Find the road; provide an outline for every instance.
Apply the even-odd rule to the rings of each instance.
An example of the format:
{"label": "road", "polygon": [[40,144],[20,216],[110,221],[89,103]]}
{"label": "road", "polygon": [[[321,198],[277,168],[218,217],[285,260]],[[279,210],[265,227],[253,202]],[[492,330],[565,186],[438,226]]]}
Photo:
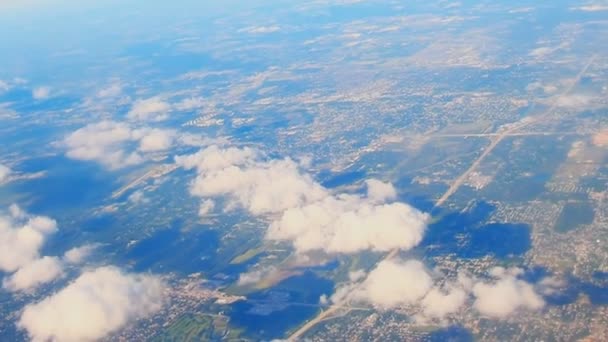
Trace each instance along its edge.
{"label": "road", "polygon": [[[542,113],[533,117],[526,117],[519,121],[496,133],[496,135],[490,135],[491,141],[478,158],[473,162],[469,168],[456,179],[442,196],[435,202],[435,207],[441,206],[462,186],[468,177],[496,147],[505,138],[528,126],[533,123],[541,121],[555,111],[559,107],[556,100],[552,106]],[[333,314],[341,308],[345,307],[349,300],[348,295],[343,302],[334,304],[327,309],[323,311],[313,319],[309,321],[288,337],[288,341],[295,341],[317,324]],[[568,88],[558,96],[565,96],[569,94],[580,81],[583,76],[596,58],[596,56],[592,56],[577,75]],[[399,253],[399,249],[392,249],[380,262],[394,258]]]}

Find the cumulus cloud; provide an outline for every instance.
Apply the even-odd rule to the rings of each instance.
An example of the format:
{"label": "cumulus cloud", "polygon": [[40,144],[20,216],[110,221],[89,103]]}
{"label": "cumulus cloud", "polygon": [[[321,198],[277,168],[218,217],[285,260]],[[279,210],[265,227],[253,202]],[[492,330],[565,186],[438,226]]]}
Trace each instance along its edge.
{"label": "cumulus cloud", "polygon": [[143,152],[148,152],[163,151],[169,149],[173,145],[175,134],[173,131],[157,129],[152,129],[146,132],[141,132],[142,135],[140,139],[139,150]]}
{"label": "cumulus cloud", "polygon": [[463,289],[457,286],[449,285],[446,290],[435,287],[428,292],[421,302],[421,305],[423,309],[423,315],[432,318],[442,318],[450,314],[457,312],[464,304],[468,297],[468,293]]}
{"label": "cumulus cloud", "polygon": [[197,169],[197,175],[190,188],[192,195],[204,198],[222,196],[246,209],[255,215],[277,214],[276,219],[270,223],[266,236],[268,240],[291,241],[298,252],[303,253],[315,250],[321,250],[331,253],[352,253],[364,250],[387,251],[395,248],[408,249],[418,244],[424,233],[429,216],[403,203],[386,203],[397,196],[393,185],[376,180],[367,180],[367,195],[333,194],[300,170],[300,165],[290,159],[268,159],[256,149],[210,146],[192,155],[176,157],[176,163],[187,169]]}
{"label": "cumulus cloud", "polygon": [[10,276],[3,281],[3,287],[10,291],[20,291],[30,289],[51,281],[57,278],[63,274],[63,265],[59,258],[46,256],[33,261],[23,266]]}
{"label": "cumulus cloud", "polygon": [[498,267],[491,270],[490,274],[494,280],[489,282],[479,282],[474,285],[472,290],[475,297],[474,307],[482,314],[488,316],[496,318],[503,318],[521,309],[536,310],[541,309],[545,304],[543,299],[535,290],[533,285],[525,281],[518,278],[522,271],[518,269],[506,269]]}
{"label": "cumulus cloud", "polygon": [[32,97],[36,100],[43,100],[49,98],[50,96],[51,89],[49,87],[43,86],[44,87],[39,87],[35,88],[32,92]]}
{"label": "cumulus cloud", "polygon": [[63,266],[60,260],[54,257],[40,257],[39,253],[48,236],[58,231],[56,221],[44,216],[34,216],[30,215],[17,206],[13,204],[5,214],[0,214],[0,270],[11,274],[3,280],[3,287],[10,291],[17,291],[28,290],[53,280],[62,275],[63,271]]}
{"label": "cumulus cloud", "polygon": [[171,109],[171,105],[163,100],[159,97],[154,97],[146,99],[142,99],[135,101],[131,109],[127,114],[127,118],[131,120],[140,121],[160,121],[164,120],[168,118],[168,113]]}
{"label": "cumulus cloud", "polygon": [[187,169],[197,168],[198,174],[191,186],[191,194],[201,197],[225,196],[257,215],[281,212],[289,208],[295,207],[326,196],[326,191],[309,176],[301,173],[297,163],[289,159],[264,161],[259,153],[253,149],[245,148],[241,149],[232,147],[224,149],[217,146],[210,146],[193,155],[176,157],[176,163]]}
{"label": "cumulus cloud", "polygon": [[273,273],[277,272],[277,268],[271,266],[263,268],[254,270],[240,274],[237,284],[243,286],[255,284],[259,282],[264,279],[268,278]]}
{"label": "cumulus cloud", "polygon": [[0,164],[0,184],[6,181],[9,177],[12,172],[10,168],[2,164]]}
{"label": "cumulus cloud", "polygon": [[35,341],[91,341],[99,339],[119,329],[128,323],[148,316],[160,310],[163,303],[163,282],[155,276],[147,275],[127,274],[114,267],[102,267],[84,273],[73,282],[63,289],[38,303],[27,305],[24,309],[18,322],[20,328],[26,330],[30,338]]}
{"label": "cumulus cloud", "polygon": [[397,195],[396,191],[393,185],[389,183],[385,183],[381,181],[374,179],[370,179],[366,181],[368,196],[368,198],[375,201],[382,202],[395,199]]}
{"label": "cumulus cloud", "polygon": [[90,244],[77,247],[73,248],[64,253],[63,260],[68,263],[73,264],[79,264],[89,257],[97,246],[92,244]]}
{"label": "cumulus cloud", "polygon": [[292,241],[297,251],[302,252],[321,250],[332,253],[353,253],[364,250],[387,251],[397,248],[406,250],[415,246],[422,240],[429,215],[423,213],[408,205],[402,203],[378,204],[374,198],[343,194],[336,196],[329,196],[319,201],[304,206],[291,208],[285,211],[280,218],[271,223],[267,233],[267,238],[271,240],[283,240]]}
{"label": "cumulus cloud", "polygon": [[413,304],[424,297],[433,285],[433,280],[421,262],[413,260],[408,261],[394,260],[384,260],[378,264],[376,268],[370,272],[366,279],[356,289],[352,294],[354,299],[361,301],[367,302],[382,309],[389,309],[408,304]]}
{"label": "cumulus cloud", "polygon": [[[408,306],[417,309],[416,318],[425,321],[429,319],[443,319],[457,312],[468,303],[480,314],[497,319],[504,318],[522,310],[537,310],[542,308],[545,304],[539,292],[545,295],[555,293],[556,288],[564,286],[563,282],[550,277],[542,280],[537,284],[532,284],[521,279],[523,271],[517,268],[505,269],[497,266],[489,271],[490,280],[477,280],[461,273],[454,280],[430,271],[418,260],[405,261],[398,259],[382,260],[367,276],[359,272],[351,274],[349,281],[339,286],[330,299],[333,303],[361,302],[370,304],[377,308],[385,310]],[[327,297],[323,297],[322,301],[327,303]]]}
{"label": "cumulus cloud", "polygon": [[103,121],[98,123],[90,124],[71,133],[62,141],[67,150],[66,154],[70,158],[80,160],[95,161],[111,169],[117,169],[142,163],[147,159],[147,153],[167,150],[172,146],[175,139],[175,132],[170,130],[143,128],[136,129],[125,123],[110,121]]}
{"label": "cumulus cloud", "polygon": [[13,272],[37,259],[41,248],[48,236],[57,231],[57,225],[55,221],[50,218],[43,216],[31,216],[24,212],[17,205],[12,205],[7,214],[0,214],[0,271]]}

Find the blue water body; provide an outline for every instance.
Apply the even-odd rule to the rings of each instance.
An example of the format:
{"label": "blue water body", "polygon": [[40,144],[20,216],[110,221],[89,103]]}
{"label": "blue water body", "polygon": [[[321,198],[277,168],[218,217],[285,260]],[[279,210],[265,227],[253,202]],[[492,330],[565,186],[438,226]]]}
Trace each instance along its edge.
{"label": "blue water body", "polygon": [[139,242],[127,253],[126,257],[134,263],[134,269],[137,271],[145,271],[149,270],[160,271],[168,269],[185,274],[196,272],[204,272],[213,267],[218,262],[216,259],[217,255],[216,251],[219,244],[219,236],[216,231],[208,230],[181,232],[178,225],[170,228],[161,230],[157,232],[152,236]]}
{"label": "blue water body", "polygon": [[27,209],[38,214],[52,214],[62,210],[71,211],[79,210],[101,204],[112,192],[115,188],[116,177],[104,170],[96,164],[71,160],[62,156],[54,156],[56,157],[40,158],[29,160],[19,166],[21,172],[30,173],[42,171],[47,172],[44,177],[11,184],[11,188],[16,192],[27,195],[32,199]]}
{"label": "blue water body", "polygon": [[428,340],[432,342],[467,342],[475,340],[471,332],[463,327],[457,326],[451,326],[446,328],[440,329],[431,333]]}
{"label": "blue water body", "polygon": [[231,306],[230,318],[233,325],[244,328],[249,336],[257,340],[269,340],[283,338],[288,332],[314,316],[320,308],[314,306],[296,305],[290,303],[318,304],[320,295],[333,293],[334,285],[332,281],[318,276],[312,272],[306,272],[301,275],[291,277],[271,288],[251,294],[248,301],[237,302]]}
{"label": "blue water body", "polygon": [[[494,210],[493,206],[485,202],[479,202],[466,212],[450,213],[444,216],[436,222],[430,225],[421,246],[426,247],[431,245],[434,247],[428,251],[431,255],[454,254],[462,258],[479,258],[489,255],[502,259],[524,254],[531,247],[530,232],[529,226],[524,224],[500,223],[484,224],[489,216]],[[465,235],[468,239],[467,243],[463,243],[456,237]]]}
{"label": "blue water body", "polygon": [[321,183],[324,187],[329,188],[335,188],[337,187],[355,183],[365,178],[367,174],[362,170],[357,170],[353,171],[348,171],[338,174],[334,174],[328,171],[323,171],[319,173],[318,177],[321,178]]}

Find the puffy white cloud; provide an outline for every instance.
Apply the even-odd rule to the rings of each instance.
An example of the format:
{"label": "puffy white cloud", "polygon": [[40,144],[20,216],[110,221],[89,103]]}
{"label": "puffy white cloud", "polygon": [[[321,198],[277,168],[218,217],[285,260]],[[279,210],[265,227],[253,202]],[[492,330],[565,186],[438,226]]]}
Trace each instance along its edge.
{"label": "puffy white cloud", "polygon": [[368,195],[333,194],[300,170],[300,165],[290,159],[266,159],[262,153],[250,148],[243,148],[210,146],[192,155],[176,157],[176,163],[187,169],[196,169],[198,174],[191,186],[191,194],[204,198],[224,195],[228,200],[241,206],[255,215],[280,214],[269,226],[266,236],[268,240],[291,241],[298,252],[302,253],[317,250],[333,253],[352,253],[364,250],[387,251],[395,248],[410,249],[421,241],[429,216],[403,203],[385,203],[396,197],[396,192],[392,185],[375,180],[367,180]]}
{"label": "puffy white cloud", "polygon": [[514,313],[520,309],[537,310],[542,308],[545,304],[543,299],[535,290],[533,285],[517,277],[521,275],[521,270],[517,269],[506,269],[499,267],[495,267],[489,274],[495,279],[490,282],[479,282],[474,285],[472,290],[475,297],[474,307],[482,314],[488,316],[496,318],[502,318]]}
{"label": "puffy white cloud", "polygon": [[186,111],[204,107],[205,103],[204,99],[200,97],[189,97],[191,98],[186,98],[175,104],[175,109],[182,111]]}
{"label": "puffy white cloud", "polygon": [[356,287],[352,293],[352,298],[359,301],[367,302],[382,309],[391,309],[402,305],[413,304],[422,299],[433,286],[433,280],[422,263],[418,261],[384,260],[378,264],[376,268],[371,271],[367,277],[360,285]]}
{"label": "puffy white cloud", "polygon": [[30,289],[51,281],[57,278],[63,274],[63,265],[59,258],[46,256],[33,261],[23,266],[10,276],[3,281],[3,287],[10,291],[18,291]]}
{"label": "puffy white cloud", "polygon": [[186,168],[197,168],[198,174],[191,187],[191,193],[198,197],[226,196],[251,212],[256,215],[280,212],[289,208],[295,207],[326,196],[326,191],[309,176],[301,173],[297,163],[289,159],[263,161],[259,153],[251,149],[246,148],[242,149],[232,148],[223,149],[216,146],[211,146],[193,155],[177,157],[176,162]]}
{"label": "puffy white cloud", "polygon": [[12,172],[11,169],[6,166],[2,164],[0,164],[0,184],[7,180]]}
{"label": "puffy white cloud", "polygon": [[7,272],[13,272],[39,258],[40,249],[48,236],[57,230],[57,225],[55,221],[50,218],[42,216],[31,216],[22,211],[17,205],[11,206],[8,214],[0,215],[0,270]]}
{"label": "puffy white cloud", "polygon": [[393,185],[389,183],[385,183],[381,181],[374,179],[366,180],[368,198],[375,201],[382,202],[395,199],[397,195],[396,191]]}
{"label": "puffy white cloud", "polygon": [[51,89],[49,87],[43,86],[44,87],[39,87],[35,88],[32,92],[32,97],[37,100],[43,100],[49,98],[50,96]]}
{"label": "puffy white cloud", "polygon": [[146,317],[160,310],[162,306],[164,285],[160,279],[154,276],[148,275],[127,274],[114,267],[103,267],[84,273],[73,282],[63,289],[38,303],[27,305],[24,309],[18,323],[19,328],[26,330],[32,340],[37,341],[91,341],[99,339],[119,329],[129,322]]}
{"label": "puffy white cloud", "polygon": [[142,99],[135,101],[131,109],[127,114],[127,118],[131,120],[142,121],[160,121],[164,120],[168,118],[168,113],[171,109],[170,104],[164,101],[159,97],[154,97],[146,99]]}
{"label": "puffy white cloud", "polygon": [[125,123],[110,121],[103,121],[98,123],[90,124],[73,132],[66,137],[63,142],[67,150],[66,154],[70,158],[80,160],[95,161],[111,169],[117,169],[142,163],[147,159],[146,153],[162,151],[169,149],[175,140],[175,132],[170,130],[143,128],[135,129]]}
{"label": "puffy white cloud", "polygon": [[276,267],[271,266],[255,270],[240,274],[237,284],[243,286],[255,284],[259,282],[263,279],[267,278],[272,274],[278,271]]}
{"label": "puffy white cloud", "polygon": [[68,263],[73,264],[79,264],[83,262],[87,258],[88,258],[97,246],[92,244],[88,244],[82,246],[73,248],[64,253],[63,259]]}
{"label": "puffy white cloud", "polygon": [[[551,277],[543,279],[537,284],[532,284],[520,279],[524,271],[516,268],[506,269],[497,266],[489,271],[492,281],[479,281],[469,277],[463,273],[459,273],[457,279],[447,279],[441,276],[442,280],[436,280],[438,272],[429,272],[420,261],[403,261],[399,259],[382,260],[366,277],[359,271],[350,275],[349,281],[339,286],[330,298],[333,303],[341,304],[353,301],[367,303],[381,309],[391,309],[407,306],[417,309],[416,319],[423,321],[443,319],[458,312],[464,306],[471,303],[480,314],[497,319],[506,317],[521,310],[539,310],[546,304],[539,293],[547,295],[555,293],[556,289],[564,286],[563,281]],[[327,297],[322,297],[322,301],[327,303]]]}
{"label": "puffy white cloud", "polygon": [[289,240],[300,253],[315,250],[322,250],[332,253],[353,253],[364,250],[387,251],[397,248],[406,250],[415,246],[422,240],[429,215],[423,213],[408,205],[402,203],[378,204],[368,198],[352,195],[340,195],[338,196],[329,196],[319,201],[307,205],[286,210],[279,219],[270,224],[267,234],[267,238],[273,240]]}
{"label": "puffy white cloud", "polygon": [[140,140],[139,149],[140,151],[145,152],[163,151],[169,149],[173,145],[175,134],[173,131],[157,129],[152,129],[146,132],[141,132],[142,136]]}
{"label": "puffy white cloud", "polygon": [[421,302],[421,305],[423,309],[423,315],[432,318],[442,318],[449,314],[455,313],[463,306],[469,295],[464,289],[450,284],[447,289],[443,290],[437,287],[435,287],[428,292]]}

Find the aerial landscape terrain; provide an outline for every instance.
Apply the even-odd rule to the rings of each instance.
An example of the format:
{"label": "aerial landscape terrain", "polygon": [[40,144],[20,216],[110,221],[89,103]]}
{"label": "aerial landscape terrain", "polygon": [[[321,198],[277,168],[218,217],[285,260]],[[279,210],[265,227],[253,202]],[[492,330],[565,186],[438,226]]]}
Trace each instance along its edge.
{"label": "aerial landscape terrain", "polygon": [[608,0],[438,0],[434,1],[360,0],[144,1],[0,0],[0,341],[608,341]]}

